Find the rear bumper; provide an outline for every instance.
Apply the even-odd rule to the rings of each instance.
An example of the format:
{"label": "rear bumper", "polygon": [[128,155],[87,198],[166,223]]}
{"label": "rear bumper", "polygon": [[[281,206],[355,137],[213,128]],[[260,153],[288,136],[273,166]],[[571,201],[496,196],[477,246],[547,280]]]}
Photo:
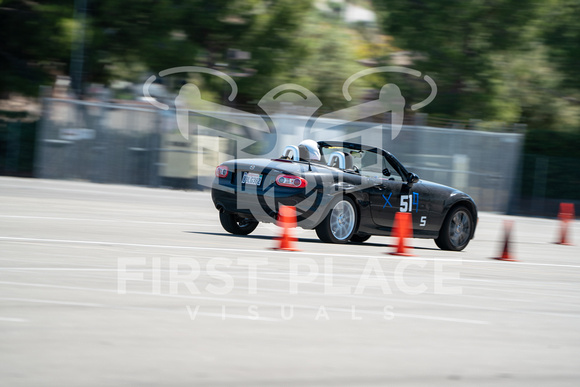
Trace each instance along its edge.
{"label": "rear bumper", "polygon": [[214,181],[211,193],[213,203],[217,210],[240,214],[242,216],[250,216],[261,222],[275,223],[280,206],[291,206],[296,207],[298,226],[310,229],[316,227],[323,219],[322,211],[327,207],[328,198],[323,198],[321,192],[316,191],[306,194],[304,189],[277,187],[272,187],[266,191],[259,189],[242,190],[227,184],[222,184]]}

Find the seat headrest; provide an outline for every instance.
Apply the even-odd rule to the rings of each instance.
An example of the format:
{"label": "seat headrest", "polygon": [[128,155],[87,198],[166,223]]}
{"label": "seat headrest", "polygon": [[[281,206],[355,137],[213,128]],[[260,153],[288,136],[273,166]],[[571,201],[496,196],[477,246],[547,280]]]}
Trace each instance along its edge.
{"label": "seat headrest", "polygon": [[349,170],[353,169],[354,161],[354,160],[353,156],[349,153],[345,152],[345,170]]}
{"label": "seat headrest", "polygon": [[299,145],[298,147],[299,151],[299,159],[302,161],[310,161],[310,153],[307,147],[303,145]]}

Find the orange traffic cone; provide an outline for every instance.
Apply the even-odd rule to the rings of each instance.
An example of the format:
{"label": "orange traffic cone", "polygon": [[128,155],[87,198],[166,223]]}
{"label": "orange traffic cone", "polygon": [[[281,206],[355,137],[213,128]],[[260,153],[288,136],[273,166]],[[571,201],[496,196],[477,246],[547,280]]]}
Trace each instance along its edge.
{"label": "orange traffic cone", "polygon": [[280,242],[278,247],[273,248],[274,250],[297,251],[301,251],[292,245],[298,240],[291,235],[291,230],[297,226],[296,213],[295,207],[289,206],[281,206],[279,210],[278,221],[278,226],[283,228],[281,237],[275,239]]}
{"label": "orange traffic cone", "polygon": [[391,252],[390,255],[407,256],[414,256],[413,254],[406,252],[406,239],[412,237],[412,217],[410,213],[406,212],[397,212],[395,218],[393,230],[393,236],[398,239],[397,248],[395,252]]}
{"label": "orange traffic cone", "polygon": [[513,221],[509,220],[505,220],[504,223],[504,227],[505,233],[504,238],[503,249],[502,253],[500,257],[493,258],[493,259],[505,261],[516,261],[518,260],[514,259],[510,253],[510,246],[509,248],[510,242],[511,233],[513,226]]}
{"label": "orange traffic cone", "polygon": [[559,212],[558,217],[561,221],[560,240],[555,244],[568,245],[572,245],[568,238],[568,231],[570,222],[574,219],[574,203],[560,203],[560,208]]}

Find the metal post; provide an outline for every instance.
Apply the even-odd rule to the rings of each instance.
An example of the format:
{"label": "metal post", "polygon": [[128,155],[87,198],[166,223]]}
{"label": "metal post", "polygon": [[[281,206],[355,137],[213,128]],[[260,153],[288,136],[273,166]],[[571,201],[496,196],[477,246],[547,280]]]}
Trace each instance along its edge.
{"label": "metal post", "polygon": [[535,175],[533,193],[534,199],[538,204],[534,212],[537,212],[542,215],[545,207],[545,199],[546,193],[548,172],[549,158],[544,156],[537,156],[535,163]]}
{"label": "metal post", "polygon": [[72,89],[75,93],[77,98],[81,98],[82,92],[83,74],[85,33],[87,0],[75,0],[74,21],[80,25],[79,33],[74,36],[71,48],[71,62],[70,67],[71,85]]}

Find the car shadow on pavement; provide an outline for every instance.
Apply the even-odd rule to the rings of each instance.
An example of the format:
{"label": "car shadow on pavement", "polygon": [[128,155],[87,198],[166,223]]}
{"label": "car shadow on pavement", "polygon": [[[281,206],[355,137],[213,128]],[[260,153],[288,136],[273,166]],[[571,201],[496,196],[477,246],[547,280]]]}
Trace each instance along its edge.
{"label": "car shadow on pavement", "polygon": [[[217,232],[209,232],[187,231],[183,232],[204,235],[225,236],[230,237],[248,239],[254,239],[273,240],[275,237],[264,235],[255,234],[249,235],[238,235],[232,234],[225,232],[221,233]],[[317,239],[311,238],[298,238],[298,241],[302,242],[317,243],[325,243]]]}
{"label": "car shadow on pavement", "polygon": [[[183,231],[186,233],[190,233],[203,235],[224,236],[236,238],[270,240],[274,240],[274,237],[265,235],[254,234],[250,235],[238,235],[232,234],[225,232],[222,233],[218,232],[210,232],[188,231]],[[350,242],[349,245],[356,245],[372,247],[390,247],[394,248],[397,245],[388,243],[380,243],[366,242],[360,243]],[[318,239],[312,238],[298,238],[298,242],[315,243],[319,244],[324,243]],[[439,251],[440,249],[435,247],[431,248],[427,247],[422,247],[410,246],[411,248],[419,250],[434,250]]]}

